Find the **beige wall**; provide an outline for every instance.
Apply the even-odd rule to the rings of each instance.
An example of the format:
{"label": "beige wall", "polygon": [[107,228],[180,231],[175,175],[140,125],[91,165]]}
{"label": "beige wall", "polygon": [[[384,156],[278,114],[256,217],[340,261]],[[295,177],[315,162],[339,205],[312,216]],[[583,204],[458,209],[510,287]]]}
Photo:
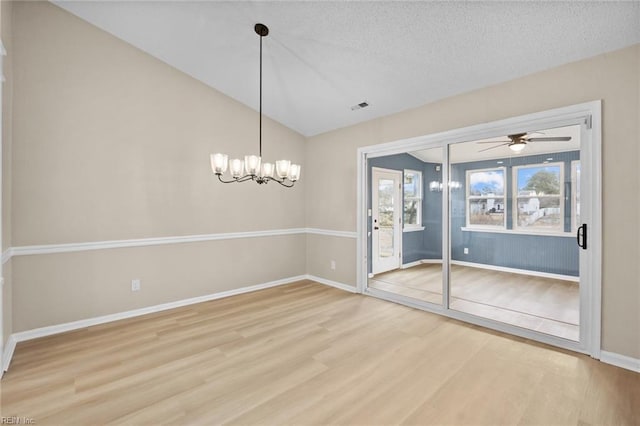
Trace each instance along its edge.
{"label": "beige wall", "polygon": [[[397,114],[313,137],[307,141],[307,226],[353,231],[356,227],[356,152],[358,147],[423,135],[599,99],[603,99],[603,251],[603,318],[602,341],[603,349],[636,358],[640,358],[640,252],[638,243],[640,211],[640,176],[638,169],[640,130],[639,126],[640,44],[631,47],[560,67],[494,86],[453,97]],[[352,241],[336,238],[332,239],[317,240],[312,259],[307,260],[307,265],[327,265],[335,251],[347,250],[354,245]],[[352,272],[349,284],[355,284]],[[328,164],[332,173],[325,173]],[[351,267],[355,271],[355,261]]]}
{"label": "beige wall", "polygon": [[[3,59],[3,72],[5,79],[2,90],[2,191],[1,252],[11,247],[11,171],[12,121],[13,77],[13,54],[12,31],[12,2],[2,1],[0,5],[0,35],[7,54]],[[2,327],[3,347],[12,331],[12,285],[11,260],[3,268],[2,276],[4,279],[2,305]]]}
{"label": "beige wall", "polygon": [[[308,139],[268,119],[264,127],[265,142],[273,159],[285,155],[303,165],[303,180],[290,191],[274,186],[216,184],[208,166],[208,153],[219,150],[238,156],[255,150],[257,113],[47,2],[22,2],[14,5],[13,22],[13,107],[13,145],[9,149],[10,188],[2,188],[10,210],[3,218],[4,224],[12,223],[8,241],[15,246],[302,227],[354,231],[356,224],[356,148],[603,98],[604,244],[603,346],[606,350],[640,358],[640,274],[638,242],[640,201],[638,163],[640,45],[611,53]],[[319,236],[289,236],[15,257],[8,271],[13,283],[13,332],[192,297],[307,273],[355,286],[355,239]],[[142,292],[130,293],[130,279],[142,278]],[[328,266],[336,259],[336,271]]]}
{"label": "beige wall", "polygon": [[[47,2],[22,2],[14,4],[13,35],[14,88],[12,174],[13,246],[52,244],[304,227],[304,181],[289,190],[273,184],[222,185],[213,177],[209,164],[209,153],[219,151],[235,156],[257,152],[258,113]],[[228,290],[303,274],[305,269],[306,236],[285,236],[49,255],[13,257],[13,332]],[[285,156],[305,167],[304,137],[268,119],[262,131],[270,160]],[[143,279],[140,293],[130,292],[130,281],[135,278]]]}
{"label": "beige wall", "polygon": [[[22,2],[14,5],[15,79],[13,177],[13,245],[18,246],[270,229],[304,225],[304,181],[289,191],[275,185],[223,185],[216,182],[209,166],[209,154],[218,150],[237,156],[257,151],[258,118],[256,112],[47,2]],[[304,137],[267,119],[264,130],[265,144],[273,158],[286,155],[294,162],[304,162]]]}
{"label": "beige wall", "polygon": [[[21,331],[176,301],[305,274],[305,234],[287,236],[140,247],[30,256],[18,256],[13,261],[13,273],[16,278],[13,297],[16,310],[14,314],[14,332]],[[141,279],[141,291],[132,293],[129,286],[132,278]]]}
{"label": "beige wall", "polygon": [[[320,277],[341,283],[355,286],[356,278],[356,270],[354,267],[356,260],[356,239],[343,237],[336,238],[331,236],[310,234],[307,237],[307,242],[306,273],[316,277]],[[335,269],[331,270],[331,261],[335,261]]]}
{"label": "beige wall", "polygon": [[11,207],[11,189],[12,175],[11,171],[12,141],[12,120],[13,98],[13,55],[12,18],[13,2],[2,1],[0,9],[2,10],[1,25],[1,38],[7,53],[3,60],[3,71],[5,78],[2,90],[3,99],[2,100],[2,251],[11,246],[11,220],[12,216]]}

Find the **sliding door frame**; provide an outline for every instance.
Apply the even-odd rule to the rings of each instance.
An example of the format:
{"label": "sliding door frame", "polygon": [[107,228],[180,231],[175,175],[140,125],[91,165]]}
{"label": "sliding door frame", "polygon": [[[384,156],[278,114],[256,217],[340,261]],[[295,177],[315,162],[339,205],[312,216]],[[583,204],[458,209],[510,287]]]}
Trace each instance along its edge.
{"label": "sliding door frame", "polygon": [[[363,293],[503,332],[589,355],[596,359],[600,358],[601,342],[602,217],[601,212],[602,201],[601,134],[601,100],[569,106],[495,121],[423,136],[359,148],[357,154],[357,291]],[[514,133],[534,131],[544,128],[562,127],[570,125],[581,125],[582,196],[585,202],[584,216],[589,226],[589,249],[580,256],[580,281],[587,284],[580,292],[580,341],[576,342],[550,335],[449,309],[449,269],[450,257],[449,190],[443,190],[443,267],[443,289],[443,305],[432,304],[370,288],[367,285],[367,199],[368,195],[367,178],[367,161],[372,158],[432,148],[441,148],[443,152],[443,187],[448,189],[449,175],[449,145]]]}

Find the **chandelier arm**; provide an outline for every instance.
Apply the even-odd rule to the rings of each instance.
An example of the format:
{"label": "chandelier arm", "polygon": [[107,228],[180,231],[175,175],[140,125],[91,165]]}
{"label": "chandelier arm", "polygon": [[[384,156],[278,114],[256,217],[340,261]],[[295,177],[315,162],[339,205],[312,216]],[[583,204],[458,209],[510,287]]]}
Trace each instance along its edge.
{"label": "chandelier arm", "polygon": [[232,180],[223,180],[222,178],[222,174],[216,174],[220,182],[225,183],[239,183],[244,182],[248,180],[251,180],[252,176],[253,175],[247,175],[242,177],[236,178],[232,178]]}
{"label": "chandelier arm", "polygon": [[246,175],[236,179],[236,181],[240,183],[245,182],[251,180],[255,180],[255,175]]}
{"label": "chandelier arm", "polygon": [[284,179],[280,180],[275,178],[268,177],[267,179],[273,181],[274,181],[281,185],[285,187],[290,188],[294,186],[294,182],[290,182],[292,183],[289,185],[285,183],[287,181]]}
{"label": "chandelier arm", "polygon": [[262,183],[266,184],[270,181],[276,182],[282,186],[289,188],[294,187],[295,181],[288,184],[286,179],[280,179],[269,177],[262,177],[255,175],[246,175],[238,178],[234,178],[230,180],[225,180],[222,178],[222,174],[216,174],[220,182],[225,183],[240,183],[252,180],[258,183]]}
{"label": "chandelier arm", "polygon": [[229,180],[223,180],[222,178],[222,174],[216,173],[216,175],[218,178],[220,182],[225,183],[232,183],[237,182],[237,179]]}

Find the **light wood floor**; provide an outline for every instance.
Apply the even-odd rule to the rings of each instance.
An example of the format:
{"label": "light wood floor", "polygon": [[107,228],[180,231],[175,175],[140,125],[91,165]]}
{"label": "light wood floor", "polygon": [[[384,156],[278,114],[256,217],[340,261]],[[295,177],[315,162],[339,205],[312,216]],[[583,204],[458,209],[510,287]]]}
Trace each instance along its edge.
{"label": "light wood floor", "polygon": [[[575,341],[579,339],[579,286],[576,282],[503,272],[457,265],[451,265],[451,291],[450,308],[460,311]],[[437,304],[442,304],[442,264],[424,264],[406,269],[400,269],[377,275],[369,280],[370,287]]]}
{"label": "light wood floor", "polygon": [[587,425],[638,424],[640,417],[640,375],[584,357],[367,296],[352,294],[307,281],[99,326],[18,344],[11,367],[1,382],[2,416],[28,417],[41,424],[343,424],[377,425],[388,424],[582,424]]}

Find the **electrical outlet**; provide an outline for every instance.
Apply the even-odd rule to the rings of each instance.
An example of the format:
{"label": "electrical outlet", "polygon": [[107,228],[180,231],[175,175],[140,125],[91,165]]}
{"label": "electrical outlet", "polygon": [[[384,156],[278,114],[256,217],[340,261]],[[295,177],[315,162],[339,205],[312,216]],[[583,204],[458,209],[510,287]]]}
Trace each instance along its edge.
{"label": "electrical outlet", "polygon": [[466,246],[463,251],[464,251],[464,254],[469,254],[469,250]]}
{"label": "electrical outlet", "polygon": [[131,291],[139,291],[141,288],[141,280],[139,279],[135,279],[131,281]]}
{"label": "electrical outlet", "polygon": [[335,260],[331,260],[330,264],[331,270],[335,270],[336,268],[336,262]]}

